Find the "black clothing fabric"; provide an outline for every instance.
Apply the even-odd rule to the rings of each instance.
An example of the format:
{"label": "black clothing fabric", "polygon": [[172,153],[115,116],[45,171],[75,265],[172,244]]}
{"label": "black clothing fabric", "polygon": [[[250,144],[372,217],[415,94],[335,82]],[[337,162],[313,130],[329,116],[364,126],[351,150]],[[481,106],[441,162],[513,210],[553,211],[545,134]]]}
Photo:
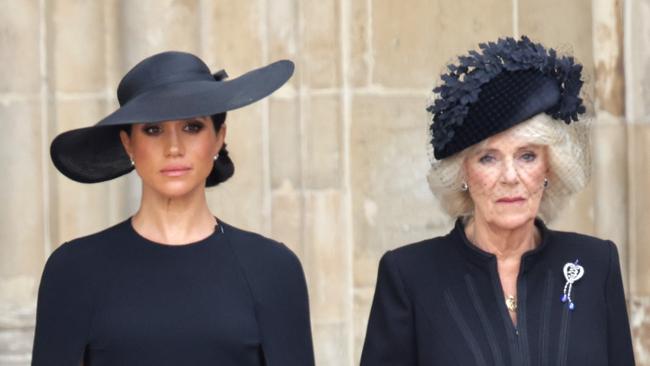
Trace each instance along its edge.
{"label": "black clothing fabric", "polygon": [[[548,230],[540,220],[535,222],[542,234],[542,242],[536,249],[523,255],[517,282],[518,309],[516,328],[509,316],[498,274],[496,257],[479,249],[467,240],[462,223],[459,219],[455,227],[448,235],[409,245],[386,253],[380,261],[378,278],[361,361],[361,366],[466,366],[470,365],[521,366],[622,366],[635,365],[616,245],[610,242],[579,234]],[[572,311],[561,299],[566,281],[563,272],[564,265],[577,259],[584,268],[584,276],[574,284],[571,296],[576,306]]]}
{"label": "black clothing fabric", "polygon": [[198,242],[179,246],[159,244],[146,239],[133,230],[130,219],[102,232],[66,243],[53,252],[46,264],[39,289],[37,317],[32,366],[79,366],[82,358],[85,366],[147,365],[294,366],[310,366],[314,365],[306,284],[301,266],[296,256],[283,245],[258,235],[221,223],[212,235]]}

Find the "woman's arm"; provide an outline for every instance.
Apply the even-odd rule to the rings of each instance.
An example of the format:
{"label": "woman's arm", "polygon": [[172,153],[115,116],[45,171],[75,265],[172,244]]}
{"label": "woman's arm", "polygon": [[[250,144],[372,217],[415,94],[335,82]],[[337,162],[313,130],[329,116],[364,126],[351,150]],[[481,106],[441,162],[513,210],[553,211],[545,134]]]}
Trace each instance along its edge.
{"label": "woman's arm", "polygon": [[88,339],[91,309],[92,305],[88,291],[88,273],[83,273],[83,264],[70,249],[70,244],[66,243],[55,251],[48,259],[41,280],[38,297],[35,335],[32,356],[32,366],[44,366],[48,365],[75,366],[82,364],[83,353]]}
{"label": "woman's arm", "polygon": [[269,366],[314,366],[314,361],[308,295],[305,277],[299,259],[287,249],[288,255],[279,264],[283,270],[275,270],[276,286],[266,288],[267,293],[263,297],[271,301],[260,304],[260,321],[263,327],[262,332],[264,352]]}
{"label": "woman's arm", "polygon": [[614,366],[632,366],[635,364],[628,317],[621,275],[618,252],[615,244],[612,241],[608,242],[610,249],[609,268],[605,292],[607,304],[607,310],[608,364]]}
{"label": "woman's arm", "polygon": [[391,256],[391,252],[387,252],[380,261],[379,266],[377,283],[361,359],[361,366],[413,366],[417,365],[416,349],[414,333],[412,305],[407,295],[398,269]]}
{"label": "woman's arm", "polygon": [[304,274],[297,256],[283,244],[269,240],[258,235],[232,229],[232,238],[231,247],[241,265],[250,287],[255,302],[256,316],[259,325],[263,352],[267,366],[313,366],[314,362],[307,288]]}

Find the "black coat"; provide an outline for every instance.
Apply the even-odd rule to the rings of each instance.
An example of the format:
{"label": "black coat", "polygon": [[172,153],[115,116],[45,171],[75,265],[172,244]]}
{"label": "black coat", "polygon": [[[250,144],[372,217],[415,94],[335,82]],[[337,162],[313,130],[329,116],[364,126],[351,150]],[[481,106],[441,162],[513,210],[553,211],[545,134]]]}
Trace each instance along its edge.
{"label": "black coat", "polygon": [[[454,228],[448,235],[405,246],[386,253],[380,261],[378,278],[360,366],[466,366],[470,365],[521,366],[622,366],[635,365],[627,313],[616,246],[612,242],[574,233],[548,230],[541,221],[535,221],[543,236],[540,246],[522,257],[517,286],[518,303],[517,328],[513,325],[507,310],[497,270],[496,257],[479,249],[467,240],[462,223],[459,219]],[[564,265],[577,259],[584,268],[584,276],[574,284],[572,293],[575,309],[571,311],[561,299],[566,281],[563,272]]]}
{"label": "black coat", "polygon": [[59,247],[48,259],[40,285],[32,365],[78,366],[83,358],[86,366],[145,365],[296,366],[313,366],[313,355],[306,284],[298,258],[285,246],[256,234],[237,229],[224,223],[209,237],[194,243],[178,246],[154,243],[138,235],[128,220],[100,233],[74,240]]}

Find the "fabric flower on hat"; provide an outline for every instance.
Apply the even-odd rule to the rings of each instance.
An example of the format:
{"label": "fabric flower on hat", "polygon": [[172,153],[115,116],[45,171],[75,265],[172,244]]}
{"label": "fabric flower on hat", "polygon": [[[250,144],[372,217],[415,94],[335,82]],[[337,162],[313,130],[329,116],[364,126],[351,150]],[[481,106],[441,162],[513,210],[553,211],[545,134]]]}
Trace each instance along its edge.
{"label": "fabric flower on hat", "polygon": [[542,112],[567,123],[578,120],[578,115],[586,111],[579,94],[583,83],[581,79],[582,66],[571,57],[559,57],[554,49],[548,49],[524,36],[519,41],[509,37],[493,42],[479,44],[480,51],[473,51],[458,57],[458,64],[447,65],[448,73],[441,75],[442,84],[433,89],[436,96],[434,102],[426,108],[433,115],[431,129],[434,154],[437,159],[444,158],[528,118]]}

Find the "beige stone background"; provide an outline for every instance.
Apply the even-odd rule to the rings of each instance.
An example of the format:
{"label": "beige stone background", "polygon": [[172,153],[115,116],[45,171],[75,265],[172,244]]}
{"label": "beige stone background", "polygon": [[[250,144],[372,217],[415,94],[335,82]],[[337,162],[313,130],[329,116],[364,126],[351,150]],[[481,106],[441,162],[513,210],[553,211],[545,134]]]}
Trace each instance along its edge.
{"label": "beige stone background", "polygon": [[551,226],[611,238],[619,245],[631,312],[635,348],[640,365],[650,365],[650,169],[650,0],[234,0],[223,1],[197,0],[0,0],[0,203],[0,366],[29,364],[37,288],[43,265],[49,253],[63,241],[101,229],[129,217],[138,206],[139,182],[133,174],[105,184],[85,185],[67,180],[54,169],[49,158],[49,142],[61,131],[93,124],[116,107],[115,89],[120,77],[139,60],[155,52],[169,49],[186,50],[200,55],[213,69],[224,68],[233,76],[276,59],[288,58],[297,62],[296,74],[288,85],[265,101],[229,114],[228,142],[238,170],[233,179],[207,193],[213,211],[229,223],[285,241],[300,256],[308,279],[317,365],[353,365],[358,363],[380,255],[393,247],[448,232],[452,221],[442,214],[426,185],[428,117],[424,109],[429,92],[446,63],[482,41],[522,34],[575,55],[585,64],[586,94],[593,99],[594,171],[592,183]]}

